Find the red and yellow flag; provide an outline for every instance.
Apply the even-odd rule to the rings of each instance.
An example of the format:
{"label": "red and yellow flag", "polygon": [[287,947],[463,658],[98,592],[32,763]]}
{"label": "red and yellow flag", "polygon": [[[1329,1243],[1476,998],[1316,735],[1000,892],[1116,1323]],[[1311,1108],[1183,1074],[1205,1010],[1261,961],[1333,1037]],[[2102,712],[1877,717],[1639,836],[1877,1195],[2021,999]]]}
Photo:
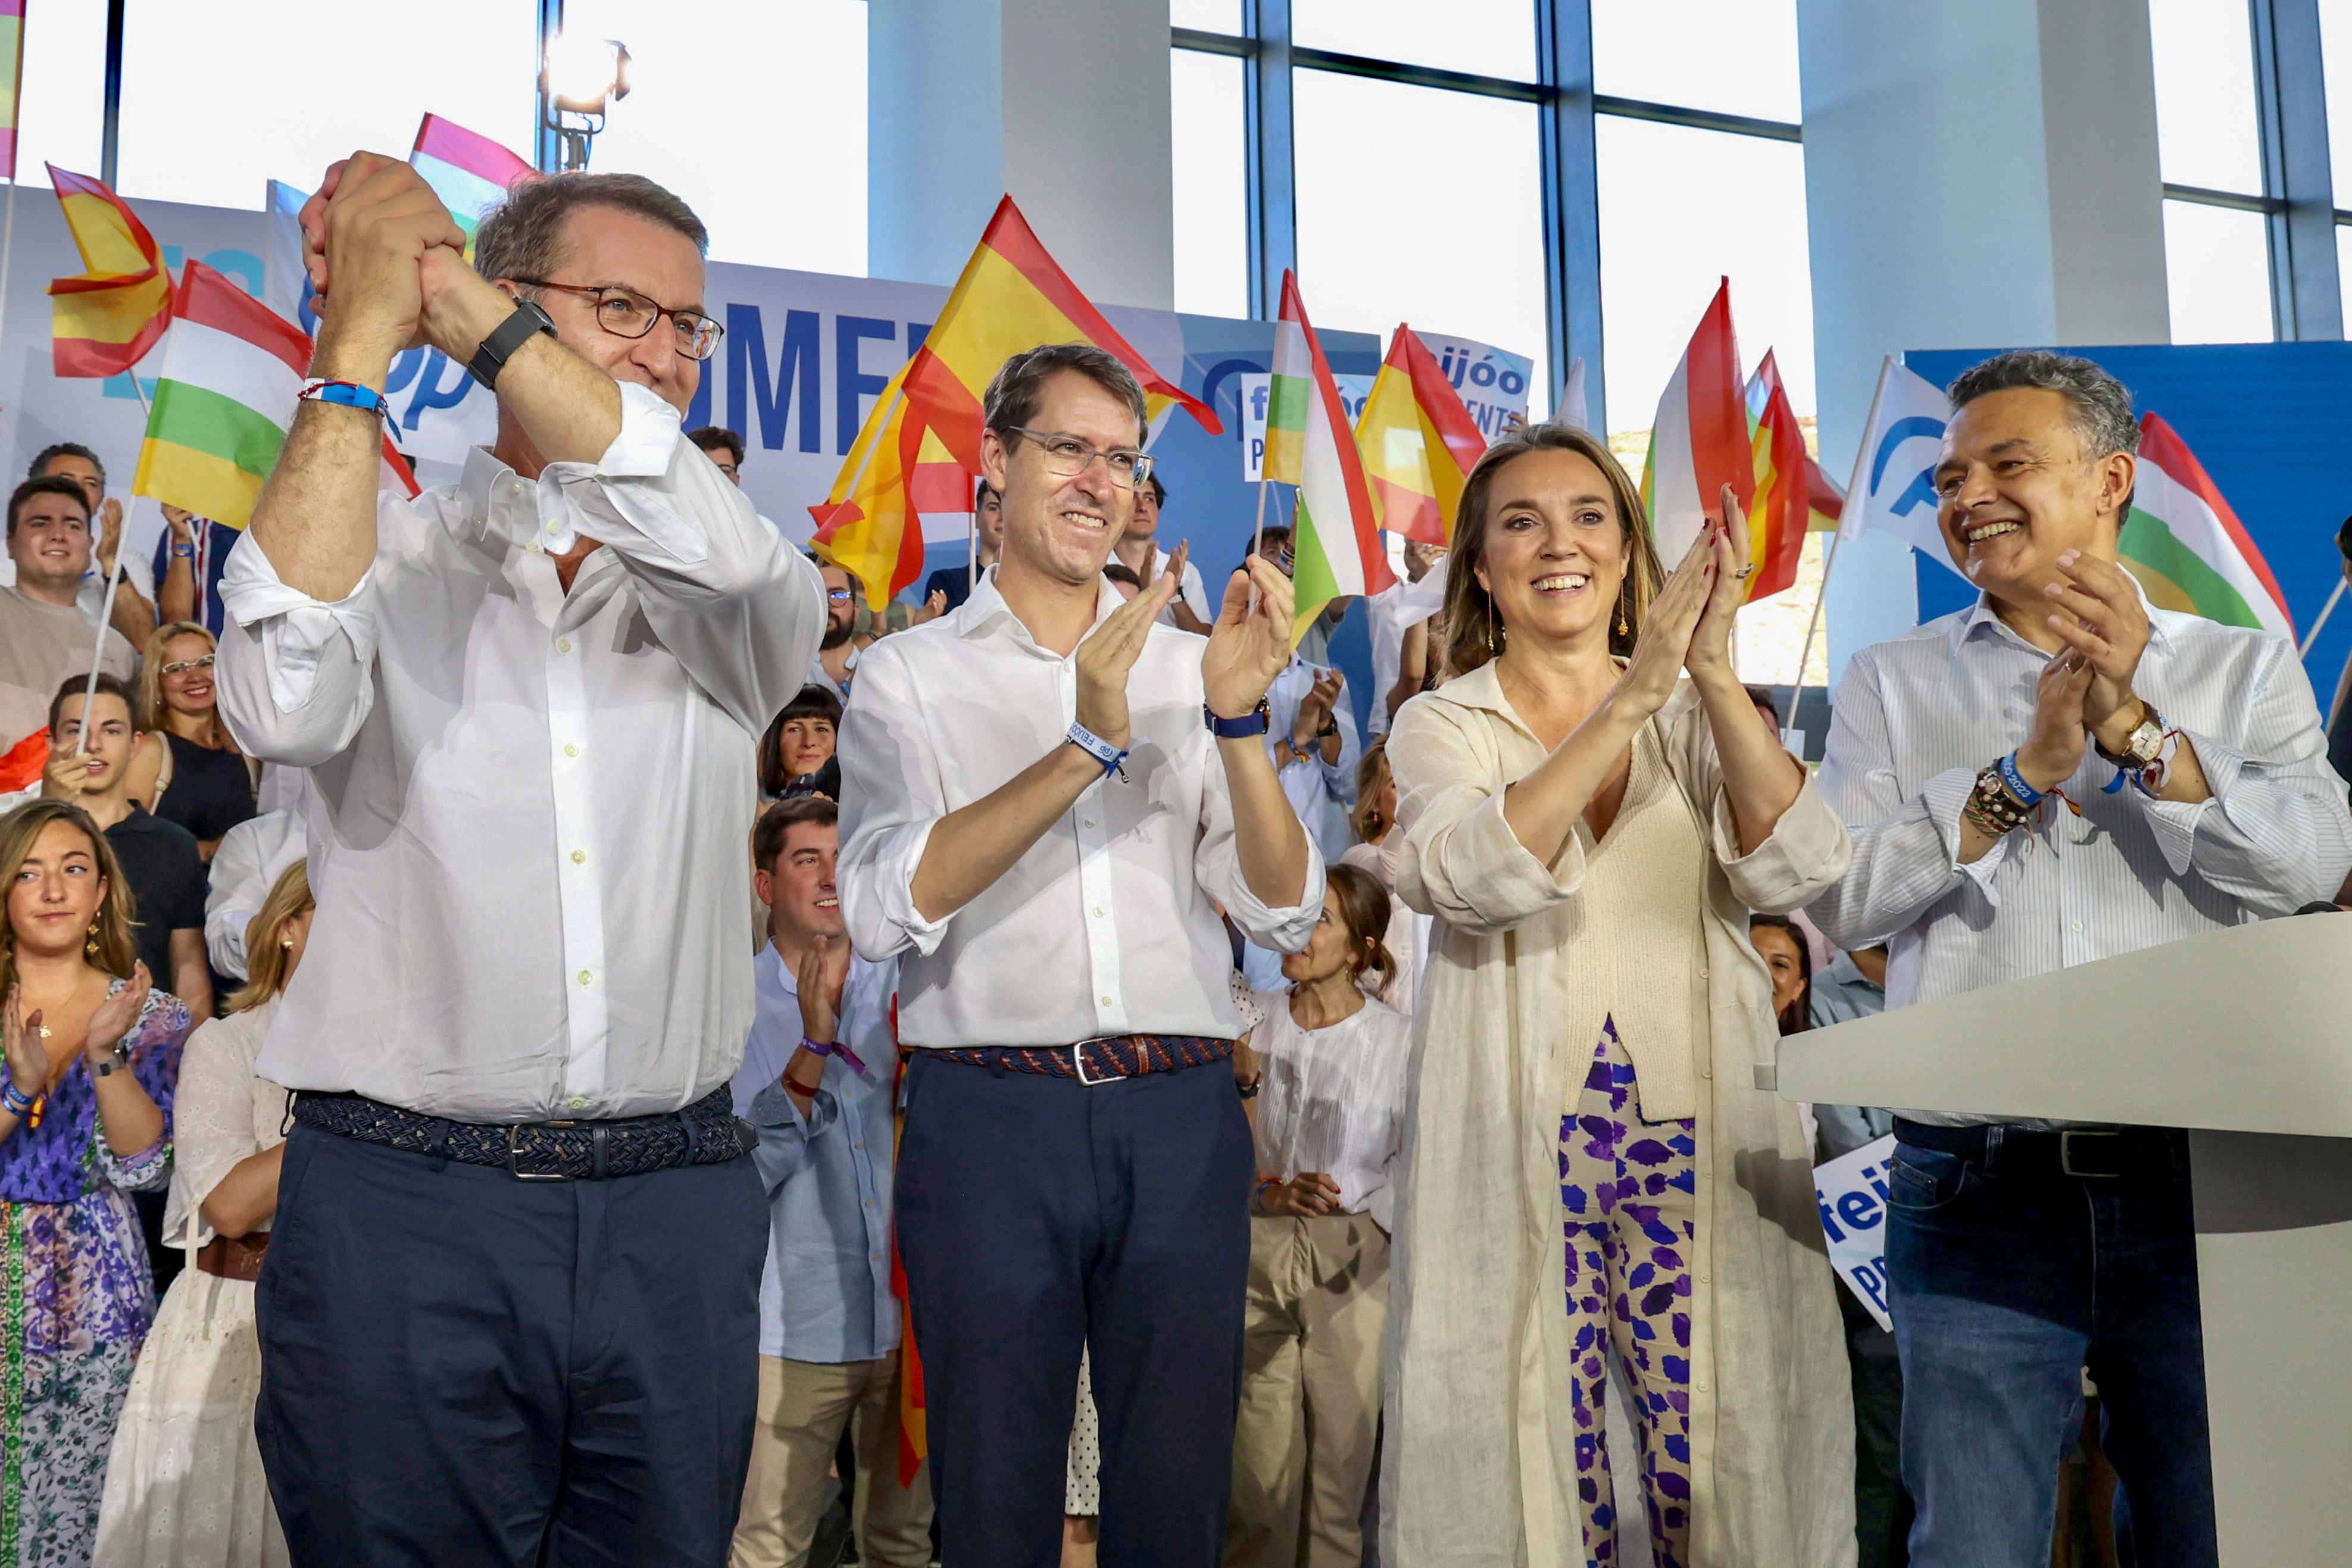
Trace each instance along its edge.
{"label": "red and yellow flag", "polygon": [[1753,602],[1793,586],[1811,516],[1811,485],[1803,437],[1769,350],[1745,390],[1750,423],[1754,488],[1748,512],[1751,556],[1757,570],[1750,580],[1747,602]]}
{"label": "red and yellow flag", "polygon": [[1426,344],[1405,324],[1399,325],[1354,432],[1370,489],[1376,525],[1427,544],[1446,545],[1464,482],[1487,443]]}
{"label": "red and yellow flag", "polygon": [[919,577],[922,560],[919,513],[971,510],[971,480],[980,472],[984,389],[1006,359],[1045,343],[1084,342],[1104,350],[1124,363],[1142,385],[1150,416],[1181,404],[1213,434],[1223,433],[1213,410],[1162,377],[1118,332],[1058,268],[1009,196],[1003,199],[926,339],[887,388],[861,430],[825,502],[812,508],[819,552],[862,580],[874,610]]}
{"label": "red and yellow flag", "polygon": [[52,184],[84,263],[84,274],[55,279],[47,287],[53,301],[53,369],[58,376],[107,376],[129,371],[160,339],[171,319],[173,290],[155,240],[126,204],[100,181],[60,170],[47,164]]}

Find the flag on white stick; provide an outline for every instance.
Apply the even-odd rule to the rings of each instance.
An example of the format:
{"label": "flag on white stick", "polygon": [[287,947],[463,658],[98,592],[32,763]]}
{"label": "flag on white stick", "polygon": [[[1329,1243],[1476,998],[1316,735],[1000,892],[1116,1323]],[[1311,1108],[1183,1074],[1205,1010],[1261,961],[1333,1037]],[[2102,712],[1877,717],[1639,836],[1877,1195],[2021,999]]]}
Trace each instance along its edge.
{"label": "flag on white stick", "polygon": [[1938,563],[1949,568],[1949,558],[1937,524],[1933,473],[1950,412],[1945,393],[1888,355],[1884,363],[1840,518],[1840,539],[1873,531],[1893,534]]}

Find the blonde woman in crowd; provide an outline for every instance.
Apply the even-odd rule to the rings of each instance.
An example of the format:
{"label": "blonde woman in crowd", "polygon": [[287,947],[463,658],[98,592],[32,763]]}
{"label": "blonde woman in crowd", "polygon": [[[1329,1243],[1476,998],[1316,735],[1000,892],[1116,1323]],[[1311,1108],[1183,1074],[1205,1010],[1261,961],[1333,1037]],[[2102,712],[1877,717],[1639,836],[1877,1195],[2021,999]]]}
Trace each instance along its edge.
{"label": "blonde woman in crowd", "polygon": [[1341,855],[1339,863],[1368,872],[1392,899],[1382,943],[1394,962],[1380,990],[1381,999],[1408,1016],[1412,1012],[1415,977],[1415,914],[1400,900],[1394,900],[1397,862],[1404,837],[1396,820],[1397,795],[1383,737],[1374,739],[1364,750],[1357,767],[1355,802],[1349,817],[1357,842]]}
{"label": "blonde woman in crowd", "polygon": [[0,1416],[0,1568],[76,1568],[90,1563],[110,1442],[154,1306],[152,1269],[129,1192],[161,1189],[171,1174],[171,1110],[188,1013],[175,997],[153,988],[133,952],[130,896],[107,839],[79,805],[44,798],[0,817],[0,877],[6,880],[6,921],[0,931],[0,1023],[7,1068],[0,1087],[0,1356],[8,1382]]}
{"label": "blonde woman in crowd", "polygon": [[1409,1020],[1373,994],[1392,975],[1393,961],[1383,942],[1391,899],[1370,873],[1345,865],[1328,868],[1323,909],[1308,947],[1282,960],[1287,990],[1255,994],[1262,1018],[1250,1037],[1261,1068],[1255,1130],[1261,1174],[1255,1191],[1242,1397],[1234,1447],[1234,1479],[1224,1563],[1227,1568],[1358,1568],[1365,1557],[1360,1522],[1378,1439],[1394,1169],[1401,1139]]}
{"label": "blonde woman in crowd", "polygon": [[240,752],[218,714],[215,700],[216,640],[204,626],[184,621],[163,625],[146,640],[138,689],[140,737],[131,763],[129,793],[156,816],[187,829],[208,862],[227,829],[256,815],[256,783],[252,764]]}
{"label": "blonde woman in crowd", "polygon": [[314,909],[305,861],[298,859],[282,873],[247,930],[248,981],[227,1003],[227,1016],[203,1025],[188,1040],[181,1070],[175,1163],[165,1222],[166,1239],[193,1251],[195,1266],[175,1278],[156,1317],[114,1436],[99,1527],[98,1561],[110,1568],[280,1568],[289,1558],[269,1496],[253,1427],[261,1363],[255,1324],[255,1288],[277,1202],[288,1095],[254,1073],[255,1058],[303,952]]}
{"label": "blonde woman in crowd", "polygon": [[[1405,832],[1398,889],[1436,921],[1415,1036],[1391,1302],[1393,1354],[1385,1441],[1383,1561],[1616,1563],[1615,1515],[1641,1499],[1660,1563],[1680,1568],[1840,1568],[1853,1562],[1852,1420],[1838,1317],[1797,1112],[1756,1081],[1778,1047],[1770,977],[1747,939],[1749,910],[1787,911],[1836,880],[1851,858],[1843,829],[1755,711],[1731,668],[1730,634],[1749,567],[1745,523],[1727,490],[1728,529],[1709,520],[1664,584],[1637,490],[1603,444],[1582,431],[1547,425],[1502,439],[1484,454],[1461,496],[1449,565],[1445,684],[1404,704],[1388,743]],[[1612,1478],[1603,1432],[1606,1355],[1615,1353],[1634,1396],[1643,1473]]]}

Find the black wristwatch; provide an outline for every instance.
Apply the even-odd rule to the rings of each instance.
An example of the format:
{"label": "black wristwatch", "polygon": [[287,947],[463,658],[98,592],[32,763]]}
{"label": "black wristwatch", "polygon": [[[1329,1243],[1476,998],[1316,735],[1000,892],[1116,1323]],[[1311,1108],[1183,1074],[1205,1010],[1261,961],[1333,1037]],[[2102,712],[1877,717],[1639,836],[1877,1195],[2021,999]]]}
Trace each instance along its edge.
{"label": "black wristwatch", "polygon": [[492,389],[505,363],[528,340],[542,332],[554,337],[556,326],[545,310],[534,301],[518,299],[512,314],[484,340],[468,363],[468,373],[486,388]]}

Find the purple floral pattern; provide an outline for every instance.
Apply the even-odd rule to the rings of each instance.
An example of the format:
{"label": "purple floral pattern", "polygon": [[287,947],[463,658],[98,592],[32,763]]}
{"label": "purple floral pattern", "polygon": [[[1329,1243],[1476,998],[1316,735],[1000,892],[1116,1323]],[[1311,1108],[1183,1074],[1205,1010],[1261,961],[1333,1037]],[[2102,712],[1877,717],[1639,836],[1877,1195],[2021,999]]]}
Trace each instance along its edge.
{"label": "purple floral pattern", "polygon": [[1618,1568],[1615,1500],[1604,1435],[1608,1353],[1613,1350],[1633,1397],[1643,1462],[1641,1484],[1657,1568],[1684,1568],[1690,1536],[1689,1360],[1695,1210],[1695,1121],[1642,1121],[1635,1108],[1635,1072],[1612,1021],[1605,1022],[1574,1113],[1562,1119],[1559,1162],[1566,1230],[1566,1295],[1579,1357],[1571,1387],[1585,1557],[1590,1568]]}
{"label": "purple floral pattern", "polygon": [[89,1072],[77,1062],[48,1098],[39,1128],[21,1126],[0,1147],[0,1568],[78,1568],[90,1561],[109,1445],[154,1306],[151,1268],[129,1191],[158,1190],[169,1183],[173,1099],[190,1016],[178,999],[160,991],[152,994],[131,1035],[131,1069],[164,1114],[164,1133],[152,1147],[124,1158],[107,1146]]}

